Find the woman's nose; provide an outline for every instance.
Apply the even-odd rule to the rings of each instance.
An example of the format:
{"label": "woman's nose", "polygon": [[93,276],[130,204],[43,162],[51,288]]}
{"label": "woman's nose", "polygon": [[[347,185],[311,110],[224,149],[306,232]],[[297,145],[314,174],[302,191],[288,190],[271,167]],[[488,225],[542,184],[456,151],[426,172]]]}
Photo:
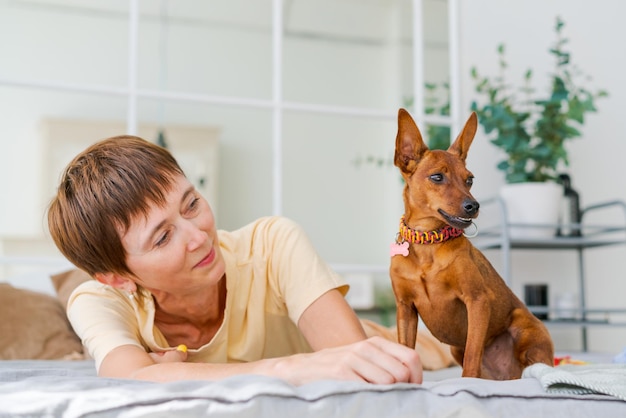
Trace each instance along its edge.
{"label": "woman's nose", "polygon": [[185,227],[187,246],[188,251],[193,251],[202,246],[207,239],[207,235],[197,224],[190,220],[185,222],[186,228]]}

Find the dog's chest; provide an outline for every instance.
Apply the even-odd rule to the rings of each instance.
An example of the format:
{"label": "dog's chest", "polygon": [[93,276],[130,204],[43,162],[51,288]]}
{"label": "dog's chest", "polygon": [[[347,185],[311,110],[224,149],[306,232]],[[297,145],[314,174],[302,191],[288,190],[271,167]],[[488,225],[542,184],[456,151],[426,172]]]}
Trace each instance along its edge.
{"label": "dog's chest", "polygon": [[449,287],[445,280],[440,280],[443,276],[450,268],[449,263],[445,263],[430,255],[416,257],[408,257],[402,260],[392,260],[392,267],[391,272],[392,280],[402,283],[401,286],[412,290],[415,294],[414,296],[428,297],[428,295],[434,292],[440,293]]}
{"label": "dog's chest", "polygon": [[437,285],[442,274],[447,274],[451,267],[451,259],[432,248],[414,245],[409,256],[411,259],[411,266],[410,270],[406,272],[416,281],[433,286]]}
{"label": "dog's chest", "polygon": [[454,258],[448,257],[431,248],[418,247],[416,251],[413,247],[408,257],[393,257],[391,264],[391,278],[394,283],[396,296],[403,300],[412,302],[418,307],[439,311],[448,309],[458,296],[453,283],[451,283],[450,278],[457,276],[457,269],[453,262]]}

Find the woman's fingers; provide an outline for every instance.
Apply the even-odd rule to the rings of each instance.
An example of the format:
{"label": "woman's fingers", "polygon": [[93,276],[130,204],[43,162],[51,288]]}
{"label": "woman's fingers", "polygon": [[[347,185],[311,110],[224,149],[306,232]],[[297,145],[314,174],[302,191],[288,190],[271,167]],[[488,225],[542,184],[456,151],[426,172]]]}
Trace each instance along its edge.
{"label": "woman's fingers", "polygon": [[373,337],[365,341],[355,344],[355,349],[358,350],[358,355],[363,359],[363,363],[355,363],[354,366],[360,368],[356,371],[361,374],[364,380],[374,383],[394,383],[399,382],[418,383],[422,383],[422,366],[418,353],[414,350],[408,348],[380,337]]}
{"label": "woman's fingers", "polygon": [[285,378],[295,384],[301,384],[319,379],[360,380],[378,384],[386,384],[402,382],[415,383],[422,383],[422,364],[416,351],[379,337],[373,337],[366,340],[344,346],[326,349],[305,355],[295,356],[286,359],[287,361],[283,368]]}

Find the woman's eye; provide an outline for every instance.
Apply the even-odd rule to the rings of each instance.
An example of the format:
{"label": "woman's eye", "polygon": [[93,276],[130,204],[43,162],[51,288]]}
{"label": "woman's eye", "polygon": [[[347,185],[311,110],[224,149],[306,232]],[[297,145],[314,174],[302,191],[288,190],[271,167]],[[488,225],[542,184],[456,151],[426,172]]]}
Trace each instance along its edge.
{"label": "woman's eye", "polygon": [[437,173],[429,176],[430,180],[435,183],[439,183],[443,182],[444,178],[443,174],[439,173]]}
{"label": "woman's eye", "polygon": [[156,247],[161,247],[165,245],[169,240],[170,236],[170,232],[168,231],[166,231],[158,240],[155,244]]}
{"label": "woman's eye", "polygon": [[200,205],[200,198],[196,197],[192,199],[188,206],[187,211],[188,213],[192,213],[192,214],[196,211],[197,211]]}

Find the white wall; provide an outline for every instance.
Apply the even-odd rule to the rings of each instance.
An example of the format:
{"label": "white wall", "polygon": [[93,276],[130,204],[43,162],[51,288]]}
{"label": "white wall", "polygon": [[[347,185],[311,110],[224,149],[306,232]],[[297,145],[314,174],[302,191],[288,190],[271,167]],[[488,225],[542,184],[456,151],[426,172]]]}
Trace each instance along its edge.
{"label": "white wall", "polygon": [[[534,69],[537,90],[546,88],[546,75],[553,67],[547,51],[555,39],[553,29],[556,15],[561,16],[565,23],[564,34],[570,41],[567,47],[572,53],[572,61],[582,70],[593,77],[591,85],[608,91],[611,96],[598,102],[599,113],[589,115],[581,138],[570,143],[571,165],[567,171],[571,174],[574,186],[580,193],[583,206],[605,200],[626,199],[623,157],[626,153],[626,141],[621,137],[626,128],[623,110],[626,99],[626,83],[622,71],[626,64],[626,48],[621,40],[626,39],[626,30],[622,17],[626,11],[626,3],[619,0],[577,1],[563,0],[523,0],[516,1],[474,0],[460,3],[461,73],[463,77],[463,102],[468,108],[473,96],[472,80],[469,76],[471,66],[477,66],[483,74],[497,74],[496,46],[502,42],[506,44],[511,80],[520,80],[524,71],[530,67]],[[626,308],[626,245],[612,248],[589,250],[586,271],[588,282],[588,303],[590,307]],[[576,258],[572,252],[528,251],[515,254],[513,261],[513,287],[519,293],[523,283],[549,282],[551,295],[567,290],[576,291]],[[475,142],[469,160],[470,167],[476,176],[475,187],[477,196],[490,195],[503,183],[503,176],[495,168],[495,162],[500,156],[481,131]],[[597,328],[590,331],[590,349],[620,352],[626,345],[626,331],[621,328]],[[573,331],[555,330],[561,342],[576,345],[579,340]],[[619,212],[611,212],[599,222],[624,220]],[[498,263],[497,253],[492,258]]]}

